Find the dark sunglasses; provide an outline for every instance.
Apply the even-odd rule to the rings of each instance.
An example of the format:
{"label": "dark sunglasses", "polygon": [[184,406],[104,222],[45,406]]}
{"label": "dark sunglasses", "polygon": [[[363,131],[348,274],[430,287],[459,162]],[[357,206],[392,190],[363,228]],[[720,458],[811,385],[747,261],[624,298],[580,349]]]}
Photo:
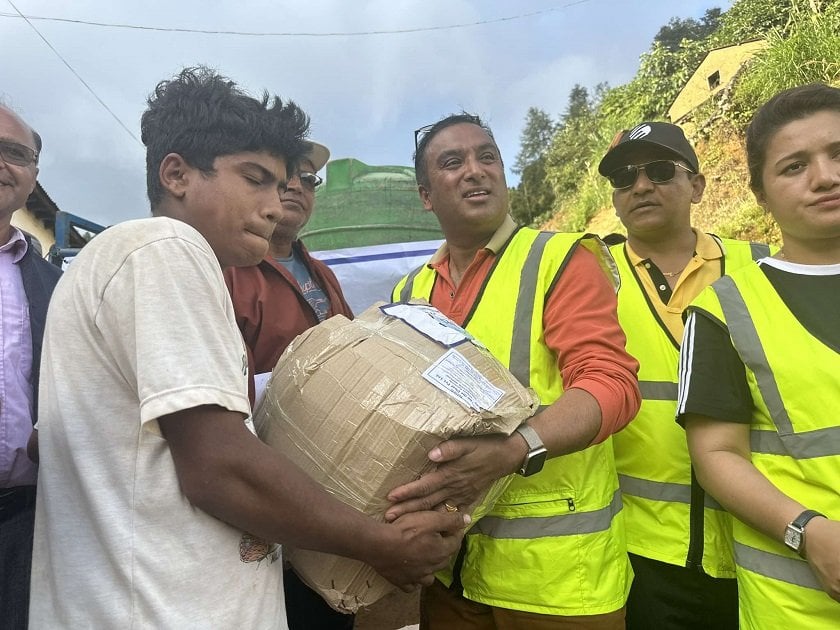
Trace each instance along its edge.
{"label": "dark sunglasses", "polygon": [[675,177],[677,166],[689,173],[695,174],[690,168],[678,162],[671,160],[656,160],[645,164],[624,166],[606,175],[613,188],[618,189],[624,189],[632,187],[636,182],[640,171],[644,171],[649,181],[655,184],[662,184],[670,181]]}
{"label": "dark sunglasses", "polygon": [[316,189],[323,181],[321,177],[315,173],[309,172],[300,172],[298,176],[303,186],[310,190]]}
{"label": "dark sunglasses", "polygon": [[38,152],[24,145],[18,143],[7,141],[0,141],[0,155],[5,163],[21,166],[28,166],[38,160]]}

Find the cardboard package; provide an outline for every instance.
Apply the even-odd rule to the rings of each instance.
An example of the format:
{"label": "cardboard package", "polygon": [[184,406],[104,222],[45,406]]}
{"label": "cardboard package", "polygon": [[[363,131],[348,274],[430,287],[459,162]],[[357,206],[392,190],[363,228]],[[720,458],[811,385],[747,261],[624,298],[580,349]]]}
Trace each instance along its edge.
{"label": "cardboard package", "polygon": [[[330,492],[349,505],[381,521],[388,506],[387,493],[395,487],[415,479],[434,468],[426,453],[441,441],[456,435],[509,434],[539,407],[537,394],[519,384],[510,372],[468,334],[428,304],[414,304],[374,305],[352,322],[338,315],[297,336],[277,363],[254,418],[259,436],[267,443],[287,456]],[[284,547],[284,557],[291,562],[299,575],[333,607],[349,613],[372,603],[395,588],[366,564],[338,556]],[[476,521],[505,489],[508,479],[497,481],[479,504],[467,508]]]}

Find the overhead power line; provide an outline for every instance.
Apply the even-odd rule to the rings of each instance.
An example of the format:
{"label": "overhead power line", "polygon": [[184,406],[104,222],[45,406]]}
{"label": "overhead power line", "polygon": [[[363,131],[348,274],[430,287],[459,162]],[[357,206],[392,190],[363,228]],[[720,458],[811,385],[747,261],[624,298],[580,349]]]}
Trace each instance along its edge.
{"label": "overhead power line", "polygon": [[28,17],[23,15],[11,0],[6,0],[17,13],[20,18],[24,19],[27,23],[39,37],[83,85],[100,104],[128,134],[140,145],[140,141],[121,119],[117,115],[98,95],[94,90],[58,51],[32,23]]}
{"label": "overhead power line", "polygon": [[262,32],[165,27],[131,24],[111,23],[47,16],[25,16],[19,12],[15,14],[4,13],[0,12],[0,17],[20,17],[28,21],[33,20],[57,22],[106,28],[128,29],[160,32],[242,36],[249,37],[350,37],[380,35],[403,34],[460,29],[528,18],[565,9],[577,5],[586,3],[591,0],[574,0],[564,4],[528,13],[514,15],[467,23],[386,30],[336,32]]}

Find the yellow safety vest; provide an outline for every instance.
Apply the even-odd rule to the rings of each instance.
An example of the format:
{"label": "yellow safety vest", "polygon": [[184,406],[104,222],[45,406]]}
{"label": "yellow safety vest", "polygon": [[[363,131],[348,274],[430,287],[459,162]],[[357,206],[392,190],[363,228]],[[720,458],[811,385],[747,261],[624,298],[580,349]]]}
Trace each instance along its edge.
{"label": "yellow safety vest", "polygon": [[[582,451],[548,460],[542,472],[530,477],[516,476],[491,511],[474,525],[466,537],[466,550],[460,576],[466,598],[490,605],[551,615],[588,615],[614,612],[625,604],[632,575],[627,557],[623,517],[610,439]],[[521,227],[500,252],[464,325],[524,384],[535,390],[544,406],[554,403],[564,391],[556,357],[543,341],[543,313],[545,301],[579,243],[595,253],[613,282],[618,282],[610,255],[599,238],[575,234],[554,234]],[[394,290],[394,299],[430,298],[437,272],[425,265],[402,280]],[[452,574],[438,576],[444,583],[451,584]]]}
{"label": "yellow safety vest", "polygon": [[[789,310],[759,266],[748,266],[720,279],[702,292],[688,309],[705,311],[726,326],[734,346],[746,367],[747,379],[753,401],[751,436],[752,463],[784,494],[835,520],[840,520],[840,377],[840,354],[810,334]],[[733,518],[741,629],[785,628],[840,629],[840,605],[823,591],[807,562],[780,542],[765,536]]]}
{"label": "yellow safety vest", "polygon": [[[674,339],[659,317],[627,255],[625,243],[610,247],[623,281],[618,296],[618,315],[627,338],[627,350],[640,362],[639,379],[642,402],[639,413],[626,428],[612,438],[625,512],[628,548],[631,553],[674,565],[701,569],[713,577],[735,578],[735,567],[732,551],[731,518],[699,485],[693,477],[684,430],[675,422],[680,339]],[[769,254],[769,248],[765,245],[714,237],[722,247],[721,275]]]}

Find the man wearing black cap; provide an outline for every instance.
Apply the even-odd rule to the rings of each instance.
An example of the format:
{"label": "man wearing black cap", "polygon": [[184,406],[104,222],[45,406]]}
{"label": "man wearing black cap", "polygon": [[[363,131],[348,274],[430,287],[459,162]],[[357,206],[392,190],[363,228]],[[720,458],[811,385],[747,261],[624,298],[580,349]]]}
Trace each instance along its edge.
{"label": "man wearing black cap", "polygon": [[728,515],[698,485],[692,471],[683,430],[676,423],[678,350],[683,332],[682,311],[702,289],[728,271],[768,253],[766,246],[724,239],[698,231],[691,226],[691,206],[700,202],[706,185],[694,150],[679,127],[665,122],[645,122],[617,135],[599,166],[599,172],[611,181],[615,211],[628,232],[626,240],[617,234],[607,237],[622,280],[619,295],[619,319],[627,336],[627,348],[640,362],[639,381],[643,400],[639,413],[626,429],[614,436],[614,447],[625,514],[628,548],[635,575],[627,606],[627,629],[738,628],[737,592]]}

